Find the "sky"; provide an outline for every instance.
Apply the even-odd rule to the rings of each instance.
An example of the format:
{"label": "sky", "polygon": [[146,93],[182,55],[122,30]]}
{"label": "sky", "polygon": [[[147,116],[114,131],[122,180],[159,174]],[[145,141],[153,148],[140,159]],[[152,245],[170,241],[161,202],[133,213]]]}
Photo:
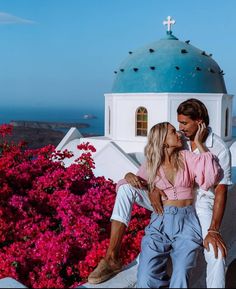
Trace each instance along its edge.
{"label": "sky", "polygon": [[[114,72],[128,55],[129,52],[158,40],[164,36],[166,29],[163,25],[163,21],[169,15],[175,19],[176,23],[172,29],[174,35],[183,41],[190,39],[192,45],[213,54],[213,58],[225,72],[224,77],[228,93],[236,95],[236,42],[235,38],[236,26],[236,0],[200,0],[196,1],[182,0],[72,0],[0,0],[0,98],[2,107],[63,108],[89,108],[104,109],[104,93],[110,93],[115,76]],[[233,114],[236,115],[236,96],[233,102]]]}

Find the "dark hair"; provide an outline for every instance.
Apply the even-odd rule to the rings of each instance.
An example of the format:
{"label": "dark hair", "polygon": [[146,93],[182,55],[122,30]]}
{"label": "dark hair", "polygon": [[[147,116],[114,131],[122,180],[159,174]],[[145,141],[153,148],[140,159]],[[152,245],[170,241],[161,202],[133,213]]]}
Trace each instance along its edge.
{"label": "dark hair", "polygon": [[177,109],[177,114],[179,115],[181,114],[189,117],[193,120],[197,120],[198,119],[203,120],[207,127],[209,124],[209,118],[208,111],[206,107],[200,100],[192,98],[193,99],[189,99],[181,103]]}

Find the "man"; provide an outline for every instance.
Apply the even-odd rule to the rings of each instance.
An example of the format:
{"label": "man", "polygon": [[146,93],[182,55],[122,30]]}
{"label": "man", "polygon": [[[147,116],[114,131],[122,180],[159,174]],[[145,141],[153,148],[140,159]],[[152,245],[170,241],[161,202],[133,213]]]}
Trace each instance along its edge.
{"label": "man", "polygon": [[[204,191],[200,189],[196,189],[196,196],[195,207],[202,229],[202,234],[204,239],[205,255],[205,259],[207,263],[207,278],[206,280],[207,288],[225,288],[225,257],[227,252],[225,244],[219,232],[220,227],[224,213],[227,197],[227,187],[232,184],[231,181],[231,162],[230,153],[228,148],[221,138],[220,138],[209,130],[206,135],[205,145],[213,154],[217,156],[220,164],[224,172],[224,175],[220,183],[214,188],[208,191]],[[190,99],[180,104],[177,110],[179,126],[180,129],[188,139],[187,144],[189,149],[195,153],[199,153],[194,142],[194,137],[198,127],[198,122],[204,122],[208,128],[209,122],[209,118],[207,110],[204,104],[200,101],[196,99]]]}
{"label": "man", "polygon": [[[212,190],[207,192],[205,191],[197,190],[196,207],[197,212],[202,228],[205,250],[205,258],[207,262],[207,288],[225,288],[225,263],[224,258],[226,255],[226,246],[219,232],[220,225],[223,217],[226,202],[227,192],[227,186],[231,184],[231,171],[230,154],[228,148],[220,138],[211,132],[207,132],[205,144],[218,158],[221,166],[224,171],[224,175],[222,181],[215,189],[215,194]],[[120,247],[126,226],[128,226],[131,215],[133,204],[136,203],[152,211],[154,210],[161,215],[163,211],[161,197],[165,194],[157,189],[147,194],[143,189],[146,185],[138,175],[136,179],[130,178],[128,173],[125,177],[126,181],[130,179],[129,184],[123,184],[118,190],[113,211],[111,218],[112,222],[110,242],[106,255],[100,262],[95,270],[89,276],[88,281],[93,284],[100,283],[112,277],[121,270],[121,265],[119,258]],[[194,141],[194,138],[198,128],[198,124],[202,122],[207,126],[209,125],[209,118],[207,110],[204,104],[196,99],[190,99],[181,103],[177,110],[180,129],[189,140],[189,148],[198,154]]]}

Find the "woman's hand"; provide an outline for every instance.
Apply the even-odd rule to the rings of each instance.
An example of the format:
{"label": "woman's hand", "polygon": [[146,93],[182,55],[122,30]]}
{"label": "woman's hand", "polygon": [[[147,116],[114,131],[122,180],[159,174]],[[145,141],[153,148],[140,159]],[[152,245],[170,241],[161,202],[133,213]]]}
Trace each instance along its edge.
{"label": "woman's hand", "polygon": [[208,134],[208,131],[206,127],[205,123],[199,123],[198,125],[198,129],[195,136],[194,141],[194,142],[201,153],[204,152],[208,151],[208,150],[204,144],[203,144],[205,141]]}
{"label": "woman's hand", "polygon": [[208,132],[206,127],[205,123],[201,122],[203,123],[199,123],[198,125],[198,129],[195,136],[194,141],[196,143],[203,143],[205,140]]}
{"label": "woman's hand", "polygon": [[138,176],[130,172],[125,175],[125,179],[127,182],[127,183],[136,188],[141,189],[147,188],[147,182],[145,180]]}
{"label": "woman's hand", "polygon": [[162,196],[165,199],[167,199],[167,197],[165,193],[161,190],[155,187],[155,188],[151,190],[148,194],[151,204],[153,208],[156,213],[162,215],[164,211],[163,208]]}

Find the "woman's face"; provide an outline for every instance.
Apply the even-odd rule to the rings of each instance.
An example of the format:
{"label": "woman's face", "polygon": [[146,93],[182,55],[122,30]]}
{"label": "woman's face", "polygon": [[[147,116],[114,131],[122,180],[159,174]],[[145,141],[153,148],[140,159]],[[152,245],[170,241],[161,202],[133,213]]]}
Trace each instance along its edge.
{"label": "woman's face", "polygon": [[173,125],[169,124],[168,125],[168,131],[166,136],[165,143],[169,148],[181,148],[183,144],[182,137],[181,138],[181,133],[176,131],[175,127]]}

